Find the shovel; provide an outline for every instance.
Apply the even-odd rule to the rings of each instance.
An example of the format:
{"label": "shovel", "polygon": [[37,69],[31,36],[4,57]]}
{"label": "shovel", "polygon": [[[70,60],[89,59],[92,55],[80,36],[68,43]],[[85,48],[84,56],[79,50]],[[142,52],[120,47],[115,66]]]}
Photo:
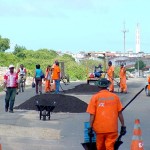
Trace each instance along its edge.
{"label": "shovel", "polygon": [[123,142],[121,140],[122,135],[119,135],[118,139],[116,141],[114,146],[114,150],[118,150],[121,144],[123,144]]}
{"label": "shovel", "polygon": [[86,150],[97,150],[96,146],[96,142],[91,143],[89,142],[87,143],[82,143],[83,148]]}

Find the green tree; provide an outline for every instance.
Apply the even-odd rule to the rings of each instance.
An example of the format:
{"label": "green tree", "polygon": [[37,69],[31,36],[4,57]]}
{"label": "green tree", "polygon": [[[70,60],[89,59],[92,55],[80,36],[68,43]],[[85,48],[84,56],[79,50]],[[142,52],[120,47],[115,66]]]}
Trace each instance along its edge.
{"label": "green tree", "polygon": [[2,38],[0,35],[0,52],[4,52],[8,49],[10,48],[10,40],[7,38]]}
{"label": "green tree", "polygon": [[13,54],[15,54],[15,55],[19,53],[24,51],[25,50],[27,49],[23,46],[20,46],[16,44],[14,48],[14,50]]}
{"label": "green tree", "polygon": [[135,69],[139,70],[137,69],[141,70],[147,65],[145,64],[144,63],[142,60],[137,60],[135,64]]}

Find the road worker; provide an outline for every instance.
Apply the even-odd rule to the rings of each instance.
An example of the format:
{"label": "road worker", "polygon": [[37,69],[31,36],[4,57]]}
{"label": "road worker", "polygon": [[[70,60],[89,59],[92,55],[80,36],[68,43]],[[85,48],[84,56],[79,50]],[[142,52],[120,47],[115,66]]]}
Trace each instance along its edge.
{"label": "road worker", "polygon": [[51,68],[51,91],[55,91],[56,89],[56,85],[55,80],[52,79],[53,74],[54,70],[54,68],[56,65],[57,62],[58,64],[58,60],[55,60]]}
{"label": "road worker", "polygon": [[60,93],[59,89],[60,85],[61,73],[60,75],[61,71],[59,66],[59,62],[56,62],[54,67],[53,70],[52,76],[52,80],[56,81],[55,82],[56,89],[55,90],[55,94],[59,94]]}
{"label": "road worker", "polygon": [[108,63],[107,76],[108,80],[110,81],[109,90],[110,92],[114,92],[114,66],[113,68],[112,63],[110,60]]}
{"label": "road worker", "polygon": [[88,130],[94,130],[96,134],[96,144],[97,150],[114,150],[114,145],[116,140],[118,136],[118,116],[121,123],[121,128],[120,133],[121,135],[125,135],[126,133],[126,128],[124,122],[124,118],[122,113],[122,109],[123,107],[121,103],[120,99],[117,95],[113,93],[108,91],[107,89],[108,85],[109,87],[110,81],[105,78],[101,78],[97,83],[97,84],[100,89],[100,91],[92,96],[92,97],[88,105],[87,111],[90,115],[90,128],[92,128]]}
{"label": "road worker", "polygon": [[146,92],[146,95],[149,96],[150,96],[150,74],[147,79],[148,83],[148,86],[147,84],[145,88]]}
{"label": "road worker", "polygon": [[51,67],[52,66],[48,65],[45,72],[45,92],[47,93],[51,91],[51,86],[50,88],[51,84],[50,85],[51,77]]}
{"label": "road worker", "polygon": [[120,92],[122,93],[124,93],[122,92],[127,93],[127,89],[126,78],[126,69],[123,63],[121,63],[119,76],[120,78]]}

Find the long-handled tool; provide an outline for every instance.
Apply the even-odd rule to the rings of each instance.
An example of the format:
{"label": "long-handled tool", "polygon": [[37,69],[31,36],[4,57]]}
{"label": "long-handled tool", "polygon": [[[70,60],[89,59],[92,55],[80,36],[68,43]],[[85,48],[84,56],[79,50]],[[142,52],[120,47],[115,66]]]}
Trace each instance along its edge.
{"label": "long-handled tool", "polygon": [[[121,142],[121,137],[124,136],[120,134],[116,141],[114,146],[114,150],[118,150],[121,144],[123,144],[122,140]],[[125,110],[128,105],[134,100],[135,100],[135,99],[144,89],[143,87],[132,99],[128,102],[122,110],[122,111]]]}
{"label": "long-handled tool", "polygon": [[65,93],[64,89],[62,87],[60,83],[60,87],[63,93]]}
{"label": "long-handled tool", "polygon": [[120,86],[120,82],[118,82],[118,81],[111,77],[107,74],[109,78],[110,78],[117,83],[118,88],[118,92],[119,92]]}

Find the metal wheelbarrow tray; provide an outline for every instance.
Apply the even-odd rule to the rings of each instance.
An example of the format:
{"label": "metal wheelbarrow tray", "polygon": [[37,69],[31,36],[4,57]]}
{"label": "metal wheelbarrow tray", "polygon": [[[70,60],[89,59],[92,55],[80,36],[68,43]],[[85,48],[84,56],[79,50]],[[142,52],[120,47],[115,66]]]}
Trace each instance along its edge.
{"label": "metal wheelbarrow tray", "polygon": [[44,104],[36,104],[37,110],[39,111],[39,115],[40,121],[43,117],[43,121],[44,119],[45,121],[47,116],[49,121],[50,119],[52,110],[53,111],[55,107],[55,105],[53,104],[50,105],[46,104],[48,105]]}

